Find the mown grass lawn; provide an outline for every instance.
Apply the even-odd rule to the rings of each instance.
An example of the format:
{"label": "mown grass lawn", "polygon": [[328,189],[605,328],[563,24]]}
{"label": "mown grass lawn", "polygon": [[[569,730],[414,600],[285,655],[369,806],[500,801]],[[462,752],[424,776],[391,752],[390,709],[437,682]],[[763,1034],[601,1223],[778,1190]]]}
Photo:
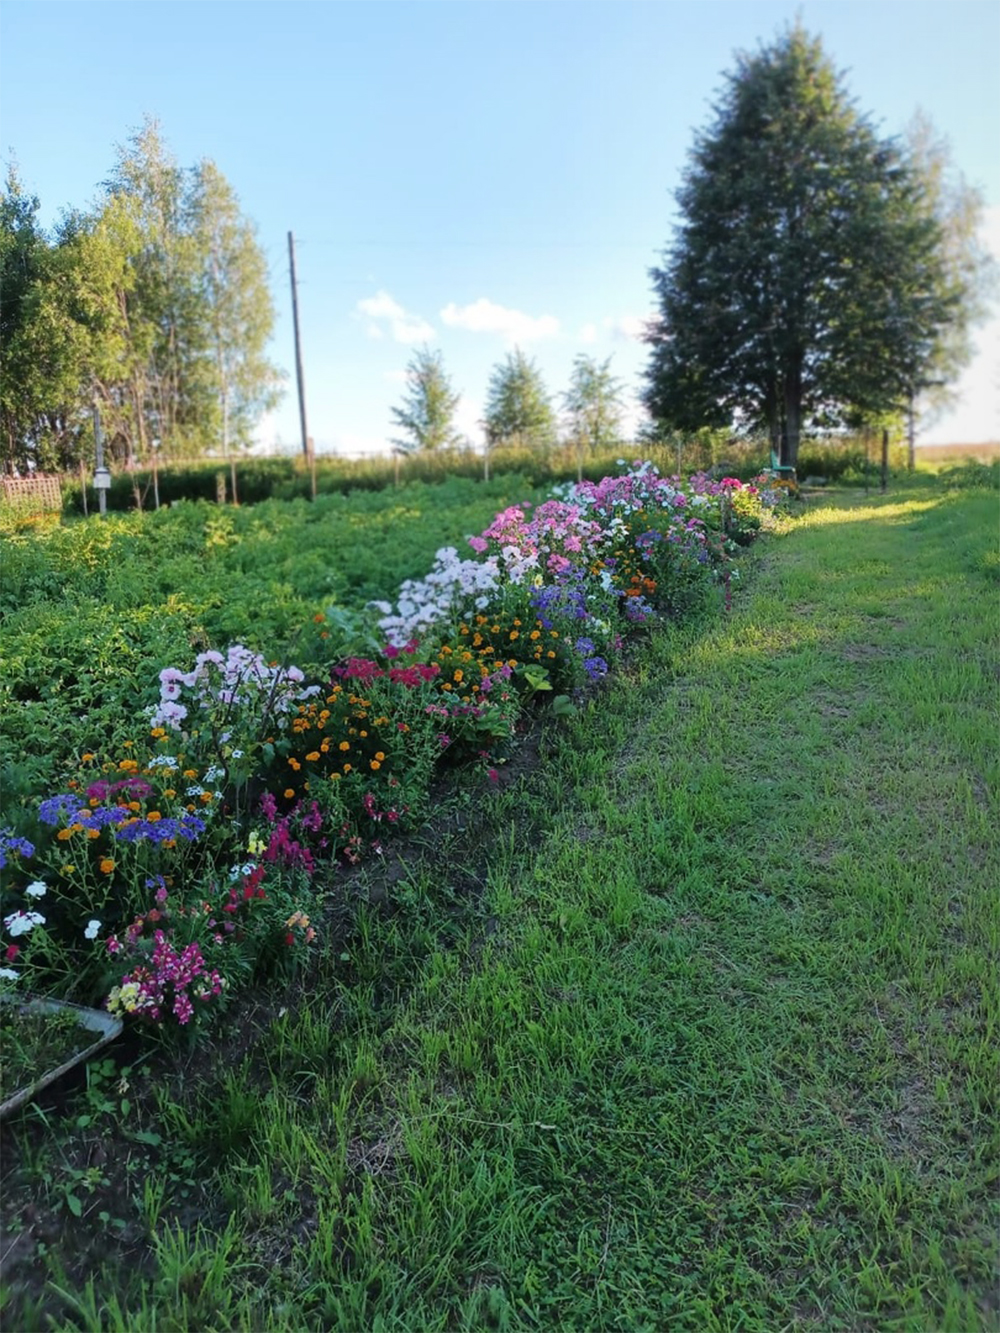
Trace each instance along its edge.
{"label": "mown grass lawn", "polygon": [[[1000,1327],[997,1293],[998,783],[998,611],[997,496],[922,488],[886,498],[824,497],[751,555],[730,616],[650,639],[627,672],[545,745],[532,778],[455,802],[454,818],[474,828],[461,863],[444,836],[396,874],[391,911],[363,912],[347,947],[332,948],[304,991],[272,1010],[255,1046],[242,1058],[222,1044],[215,1064],[149,1066],[139,1121],[105,1115],[108,1150],[135,1163],[118,1239],[90,1211],[91,1248],[71,1224],[12,1272],[10,1326],[147,1330],[629,1330],[988,1330]],[[26,1116],[6,1143],[7,1188],[24,1192],[55,1150]]]}

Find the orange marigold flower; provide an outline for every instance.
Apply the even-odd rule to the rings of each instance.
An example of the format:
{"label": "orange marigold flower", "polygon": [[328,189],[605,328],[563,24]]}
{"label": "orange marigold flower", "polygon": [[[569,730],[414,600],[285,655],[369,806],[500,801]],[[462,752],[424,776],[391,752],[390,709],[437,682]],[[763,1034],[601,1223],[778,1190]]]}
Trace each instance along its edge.
{"label": "orange marigold flower", "polygon": [[319,760],[320,756],[319,751],[313,751],[305,755],[306,762],[315,762]]}
{"label": "orange marigold flower", "polygon": [[343,766],[343,772],[346,774],[352,771],[353,766],[349,763],[345,763]]}
{"label": "orange marigold flower", "polygon": [[288,761],[290,767],[295,771],[300,771],[301,765],[298,760],[291,756]]}
{"label": "orange marigold flower", "polygon": [[172,798],[176,797],[176,790],[171,788],[166,788],[163,792],[164,797],[168,798]]}
{"label": "orange marigold flower", "polygon": [[210,802],[213,798],[213,793],[205,791],[207,792],[202,792],[199,799],[206,804]]}
{"label": "orange marigold flower", "polygon": [[106,874],[112,873],[115,867],[114,859],[107,857],[101,859],[99,866],[101,873]]}
{"label": "orange marigold flower", "polygon": [[344,752],[349,751],[351,747],[348,741],[345,740],[340,742],[338,747],[340,751]]}
{"label": "orange marigold flower", "polygon": [[337,772],[332,772],[329,776],[331,781],[340,780],[341,774]]}
{"label": "orange marigold flower", "polygon": [[313,618],[315,624],[323,623],[325,617],[323,613],[316,613]]}
{"label": "orange marigold flower", "polygon": [[464,677],[464,672],[460,669],[456,669],[453,675],[453,680],[457,683],[461,683]]}
{"label": "orange marigold flower", "polygon": [[370,762],[370,767],[374,772],[380,769],[381,765],[379,761],[373,759]]}
{"label": "orange marigold flower", "polygon": [[158,739],[164,737],[166,733],[164,728],[158,727],[153,729],[150,734],[154,738]]}
{"label": "orange marigold flower", "polygon": [[512,630],[509,635],[510,641],[515,641],[519,636],[519,630]]}
{"label": "orange marigold flower", "polygon": [[149,822],[156,822],[162,819],[161,812],[153,810],[155,811],[148,811],[146,817]]}
{"label": "orange marigold flower", "polygon": [[295,793],[293,788],[289,788],[284,790],[283,794],[286,799],[290,799],[294,797]]}
{"label": "orange marigold flower", "polygon": [[375,755],[375,759],[381,762],[385,760],[385,756],[384,752],[378,751]]}
{"label": "orange marigold flower", "polygon": [[88,839],[94,840],[100,837],[101,829],[88,829],[87,832]]}
{"label": "orange marigold flower", "polygon": [[81,757],[81,762],[88,763],[92,762],[96,756],[91,752],[85,752]]}
{"label": "orange marigold flower", "polygon": [[193,769],[187,769],[183,771],[183,776],[186,778],[193,779],[198,777],[197,770]]}
{"label": "orange marigold flower", "polygon": [[64,828],[59,830],[56,836],[59,841],[67,841],[71,836],[71,828]]}

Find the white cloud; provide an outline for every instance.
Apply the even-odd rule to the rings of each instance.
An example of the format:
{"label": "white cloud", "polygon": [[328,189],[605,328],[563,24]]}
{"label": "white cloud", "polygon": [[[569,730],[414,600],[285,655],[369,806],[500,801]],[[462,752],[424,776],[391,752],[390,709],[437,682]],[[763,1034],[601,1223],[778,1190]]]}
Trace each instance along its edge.
{"label": "white cloud", "polygon": [[591,344],[597,341],[598,335],[597,325],[591,322],[583,325],[579,331],[578,335],[578,340],[585,344]]}
{"label": "white cloud", "polygon": [[379,339],[385,336],[386,326],[394,341],[405,344],[411,344],[428,341],[434,337],[434,329],[422,317],[408,312],[383,289],[373,297],[362,299],[357,304],[357,315],[365,318],[368,337]]}
{"label": "white cloud", "polygon": [[556,336],[559,331],[559,320],[549,315],[533,317],[522,312],[501,306],[483,297],[475,302],[461,307],[452,302],[441,310],[440,316],[445,325],[477,332],[499,333],[512,343],[526,342]]}
{"label": "white cloud", "polygon": [[408,370],[404,369],[394,369],[382,372],[382,378],[386,381],[393,384],[405,384],[409,381],[410,377]]}
{"label": "white cloud", "polygon": [[650,317],[645,317],[630,315],[626,315],[615,318],[605,318],[602,325],[611,332],[614,339],[620,341],[641,341]]}
{"label": "white cloud", "polygon": [[483,443],[483,436],[482,419],[484,410],[482,402],[463,395],[457,404],[454,419],[456,429],[469,440],[473,447],[480,448]]}

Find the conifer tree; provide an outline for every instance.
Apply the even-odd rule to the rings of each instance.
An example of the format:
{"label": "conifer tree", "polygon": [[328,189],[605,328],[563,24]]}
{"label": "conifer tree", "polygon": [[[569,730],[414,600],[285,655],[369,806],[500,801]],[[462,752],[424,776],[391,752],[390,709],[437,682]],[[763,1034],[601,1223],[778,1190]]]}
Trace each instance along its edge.
{"label": "conifer tree", "polygon": [[663,267],[651,270],[660,311],[647,338],[652,346],[644,401],[655,421],[682,429],[737,425],[766,431],[783,466],[795,467],[802,430],[812,420],[829,425],[899,409],[944,328],[955,317],[963,296],[942,263],[942,232],[918,173],[897,144],[881,140],[852,104],[820,44],[796,24],[771,46],[737,59],[709,130],[698,135],[678,198],[682,220]]}

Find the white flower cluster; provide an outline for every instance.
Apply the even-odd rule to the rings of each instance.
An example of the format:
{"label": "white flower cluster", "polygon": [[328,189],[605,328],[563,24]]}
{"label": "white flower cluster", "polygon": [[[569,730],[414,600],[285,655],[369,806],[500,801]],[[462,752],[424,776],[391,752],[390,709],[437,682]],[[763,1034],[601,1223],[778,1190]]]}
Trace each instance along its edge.
{"label": "white flower cluster", "polygon": [[38,912],[30,912],[18,911],[6,917],[3,922],[4,926],[12,937],[18,937],[31,932],[36,925],[44,925],[46,920],[45,916]]}
{"label": "white flower cluster", "polygon": [[304,676],[300,668],[271,666],[259,655],[239,643],[229,647],[225,656],[214,650],[198,654],[193,671],[184,673],[171,666],[160,672],[161,697],[159,706],[151,714],[151,724],[179,730],[189,713],[188,706],[182,702],[182,690],[190,691],[189,704],[209,713],[218,708],[268,706],[278,715],[289,713],[296,704],[320,692],[319,685],[303,687]]}
{"label": "white flower cluster", "polygon": [[457,550],[452,546],[438,550],[432,571],[423,580],[406,580],[401,586],[395,614],[386,603],[376,604],[376,610],[386,606],[388,612],[378,622],[389,643],[396,647],[401,647],[430,628],[448,622],[470,603],[477,611],[485,609],[500,580],[496,559],[481,561],[459,559]]}

